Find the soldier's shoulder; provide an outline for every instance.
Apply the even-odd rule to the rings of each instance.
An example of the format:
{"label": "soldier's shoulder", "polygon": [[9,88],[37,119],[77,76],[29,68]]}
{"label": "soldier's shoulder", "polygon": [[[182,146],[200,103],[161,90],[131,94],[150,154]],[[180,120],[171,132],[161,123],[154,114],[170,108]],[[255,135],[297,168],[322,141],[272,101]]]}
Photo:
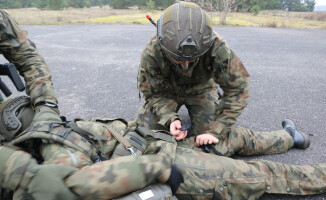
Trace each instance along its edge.
{"label": "soldier's shoulder", "polygon": [[9,14],[7,12],[2,9],[0,9],[0,18],[4,18]]}
{"label": "soldier's shoulder", "polygon": [[4,10],[0,9],[0,25],[4,27],[5,27],[8,22],[7,23],[8,19],[7,15],[8,15]]}
{"label": "soldier's shoulder", "polygon": [[147,43],[144,49],[144,52],[150,55],[156,54],[154,53],[162,50],[161,49],[161,48],[157,40],[156,34],[154,35],[153,35]]}
{"label": "soldier's shoulder", "polygon": [[163,51],[162,50],[157,40],[157,39],[156,35],[153,35],[148,42],[145,47],[142,54],[142,61],[145,61],[150,62],[154,64],[155,63],[161,63],[161,60],[164,59]]}
{"label": "soldier's shoulder", "polygon": [[228,58],[230,53],[231,53],[231,49],[230,48],[226,42],[218,33],[214,32],[213,38],[214,36],[214,41],[212,47],[211,55],[212,57],[216,57],[220,59],[224,60]]}
{"label": "soldier's shoulder", "polygon": [[213,45],[219,45],[221,43],[225,43],[225,41],[217,32],[213,31],[213,42],[214,40]]}
{"label": "soldier's shoulder", "polygon": [[214,42],[219,42],[224,41],[221,35],[219,34],[215,31],[213,31],[213,38]]}

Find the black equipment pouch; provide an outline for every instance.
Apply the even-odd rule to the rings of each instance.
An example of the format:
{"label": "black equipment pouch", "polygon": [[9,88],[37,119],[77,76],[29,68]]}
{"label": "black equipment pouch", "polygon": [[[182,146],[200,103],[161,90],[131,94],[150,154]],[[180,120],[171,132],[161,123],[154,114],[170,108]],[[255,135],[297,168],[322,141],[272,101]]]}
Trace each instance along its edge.
{"label": "black equipment pouch", "polygon": [[163,130],[162,131],[158,130],[157,131],[153,131],[147,128],[143,127],[137,127],[135,130],[136,132],[145,138],[148,136],[150,136],[156,139],[157,139],[169,142],[174,142],[175,140],[173,136],[172,136],[167,132]]}
{"label": "black equipment pouch", "polygon": [[[129,132],[123,137],[132,145],[132,149],[137,156],[142,155],[146,149],[148,145],[148,142],[141,136],[138,133],[134,132]],[[125,149],[127,148],[121,143],[120,144],[119,143],[113,152],[112,157],[113,158],[114,158],[122,156],[132,155],[132,154],[129,149]]]}

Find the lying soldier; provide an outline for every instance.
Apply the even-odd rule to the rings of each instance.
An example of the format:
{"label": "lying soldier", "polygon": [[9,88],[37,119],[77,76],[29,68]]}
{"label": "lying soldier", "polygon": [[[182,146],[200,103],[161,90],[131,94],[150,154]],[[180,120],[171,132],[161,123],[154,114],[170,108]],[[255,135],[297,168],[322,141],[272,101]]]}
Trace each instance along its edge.
{"label": "lying soldier", "polygon": [[[177,143],[173,137],[163,132],[155,132],[142,128],[130,128],[123,119],[93,119],[88,121],[78,120],[74,122],[62,122],[55,112],[39,112],[42,116],[35,115],[33,124],[22,133],[19,133],[29,126],[33,118],[27,97],[21,97],[3,103],[1,107],[1,120],[4,112],[11,113],[12,120],[20,125],[14,139],[10,145],[15,145],[34,155],[42,165],[37,165],[35,159],[25,153],[3,146],[0,150],[0,186],[16,191],[14,196],[19,199],[24,192],[36,199],[54,199],[59,196],[63,199],[111,199],[134,191],[156,182],[168,183],[178,199],[256,199],[266,193],[305,195],[325,193],[326,183],[326,164],[299,166],[294,166],[261,160],[243,161],[201,152],[201,149]],[[284,128],[299,132],[292,120],[285,120]],[[60,193],[60,178],[64,181],[69,190],[67,188]],[[42,184],[42,177],[39,173],[53,177]],[[68,167],[69,165],[81,170],[75,171]],[[46,185],[51,183],[50,179],[59,184]],[[52,169],[50,173],[46,173],[48,168]],[[1,129],[5,128],[2,120]],[[15,130],[9,130],[14,134]],[[64,191],[66,196],[62,197]],[[68,165],[63,169],[63,165]],[[54,170],[56,165],[58,169]]]}

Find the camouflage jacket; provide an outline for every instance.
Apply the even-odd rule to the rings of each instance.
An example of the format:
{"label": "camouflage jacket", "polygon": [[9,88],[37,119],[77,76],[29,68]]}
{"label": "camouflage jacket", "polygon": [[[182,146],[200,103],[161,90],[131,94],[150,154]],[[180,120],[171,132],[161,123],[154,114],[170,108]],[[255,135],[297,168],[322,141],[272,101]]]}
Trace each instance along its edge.
{"label": "camouflage jacket", "polygon": [[30,96],[33,105],[41,101],[45,101],[57,104],[57,98],[54,91],[50,72],[45,62],[43,57],[39,54],[35,48],[31,46],[29,41],[27,38],[27,32],[19,26],[15,20],[10,17],[7,13],[0,9],[0,53],[10,62],[14,64],[20,73],[24,78],[26,83],[26,93]]}
{"label": "camouflage jacket", "polygon": [[[102,176],[97,176],[102,168],[95,171],[92,179],[99,196],[106,196],[116,197],[120,195],[140,189],[154,182],[166,182],[170,175],[171,171],[171,165],[175,157],[176,147],[176,142],[171,142],[159,141],[154,138],[148,137],[148,145],[144,153],[147,156],[129,156],[122,159],[112,159],[120,156],[114,155],[115,150],[121,148],[118,140],[111,134],[112,130],[124,137],[130,130],[125,120],[120,119],[94,119],[87,121],[82,120],[75,123],[81,128],[89,133],[96,143],[96,147],[106,154],[110,161],[106,162],[101,162],[101,165],[106,166],[103,170],[110,169],[109,173],[116,178],[108,183],[102,180]],[[43,143],[57,143],[63,149],[55,149],[55,151],[62,151],[66,153],[66,148],[78,150],[72,151],[80,165],[74,167],[82,168],[87,171],[87,165],[92,165],[91,158],[94,153],[94,149],[90,148],[86,139],[74,131],[59,124],[47,122],[36,122],[26,131],[17,137],[12,143],[25,149],[27,146],[31,146],[35,149],[39,149],[37,145],[41,138]],[[26,188],[33,175],[25,174],[26,167],[37,162],[27,153],[10,148],[6,146],[0,146],[0,187],[15,190],[20,187]],[[85,188],[86,186],[81,183],[80,178],[89,179],[89,177],[84,177],[82,169],[79,173],[67,180],[67,186],[74,188],[78,188],[77,193],[84,198],[91,194],[92,188]],[[52,162],[48,160],[44,164],[55,164],[72,165],[67,162]],[[129,177],[135,184],[127,184]],[[99,138],[102,142],[102,147],[95,138]],[[107,191],[108,185],[113,190]],[[88,161],[84,163],[86,154]]]}
{"label": "camouflage jacket", "polygon": [[[200,58],[197,64],[189,75],[184,75],[176,70],[173,63],[166,57],[164,52],[160,47],[155,36],[148,42],[142,53],[140,65],[137,78],[138,82],[137,86],[140,92],[142,92],[147,104],[155,114],[160,117],[159,123],[164,126],[168,127],[171,122],[179,118],[178,114],[172,111],[167,102],[174,96],[178,95],[185,98],[194,94],[200,94],[210,89],[215,88],[219,85],[224,90],[224,94],[219,103],[219,109],[216,110],[217,120],[212,126],[210,131],[214,134],[220,134],[223,129],[232,125],[236,122],[236,118],[240,115],[248,103],[249,95],[249,83],[248,79],[249,75],[240,60],[221,37],[216,33],[214,33],[214,43],[207,53]],[[175,89],[171,80],[171,73],[175,78],[177,88]]]}

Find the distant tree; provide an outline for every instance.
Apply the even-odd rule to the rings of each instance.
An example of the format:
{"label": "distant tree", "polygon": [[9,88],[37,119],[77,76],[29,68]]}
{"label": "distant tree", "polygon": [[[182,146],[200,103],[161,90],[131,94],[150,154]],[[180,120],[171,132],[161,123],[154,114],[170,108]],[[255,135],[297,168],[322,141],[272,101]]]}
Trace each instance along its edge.
{"label": "distant tree", "polygon": [[89,0],[90,5],[93,6],[101,6],[107,4],[108,4],[108,2],[103,0]]}
{"label": "distant tree", "polygon": [[25,8],[32,7],[32,2],[34,1],[30,0],[19,0],[21,4],[21,6]]}
{"label": "distant tree", "polygon": [[280,0],[271,0],[267,2],[266,7],[265,9],[270,10],[280,10],[282,9],[282,5]]}
{"label": "distant tree", "polygon": [[108,5],[110,1],[111,0],[101,0],[103,6],[104,5]]}
{"label": "distant tree", "polygon": [[86,0],[85,5],[85,7],[90,8],[91,6],[91,4],[89,0]]}
{"label": "distant tree", "polygon": [[86,0],[68,0],[67,2],[67,6],[70,7],[77,8],[81,8],[85,7],[86,3]]}
{"label": "distant tree", "polygon": [[8,2],[8,7],[11,8],[22,8],[23,7],[23,3],[19,0],[12,0]]}
{"label": "distant tree", "polygon": [[257,9],[257,5],[260,9],[261,10],[266,9],[267,5],[268,5],[269,1],[263,0],[243,0],[237,7],[238,10],[246,12],[250,11],[251,13],[251,9],[255,6],[256,6],[255,9]]}
{"label": "distant tree", "polygon": [[282,0],[282,7],[284,10],[293,11],[313,11],[315,4],[315,0],[302,0],[304,1],[298,0]]}
{"label": "distant tree", "polygon": [[250,12],[254,14],[254,15],[258,15],[260,11],[260,7],[257,5],[253,6],[250,10]]}
{"label": "distant tree", "polygon": [[0,0],[0,8],[21,8],[32,7],[33,0]]}
{"label": "distant tree", "polygon": [[0,8],[8,8],[8,1],[6,0],[0,0]]}
{"label": "distant tree", "polygon": [[136,5],[140,8],[146,6],[146,3],[149,1],[147,0],[136,0]]}
{"label": "distant tree", "polygon": [[[36,7],[40,9],[54,9],[56,10],[61,9],[67,7],[71,7],[80,8],[94,6],[105,5],[109,4],[109,0],[0,0],[0,8],[21,8]],[[128,0],[132,2],[134,0]]]}
{"label": "distant tree", "polygon": [[49,0],[48,3],[48,9],[55,10],[60,10],[64,8],[64,1],[62,0]]}
{"label": "distant tree", "polygon": [[316,4],[315,0],[305,0],[304,2],[305,6],[309,12],[313,12],[315,7],[315,3]]}
{"label": "distant tree", "polygon": [[34,1],[34,6],[38,8],[39,9],[45,9],[48,5],[48,0],[38,0]]}
{"label": "distant tree", "polygon": [[155,8],[155,2],[151,0],[147,1],[149,2],[146,2],[146,9],[149,10],[154,10]]}
{"label": "distant tree", "polygon": [[158,8],[164,9],[168,7],[177,1],[173,0],[153,0],[155,3],[155,7]]}
{"label": "distant tree", "polygon": [[109,4],[110,6],[111,7],[115,9],[125,9],[131,6],[134,6],[136,2],[133,0],[110,0]]}

